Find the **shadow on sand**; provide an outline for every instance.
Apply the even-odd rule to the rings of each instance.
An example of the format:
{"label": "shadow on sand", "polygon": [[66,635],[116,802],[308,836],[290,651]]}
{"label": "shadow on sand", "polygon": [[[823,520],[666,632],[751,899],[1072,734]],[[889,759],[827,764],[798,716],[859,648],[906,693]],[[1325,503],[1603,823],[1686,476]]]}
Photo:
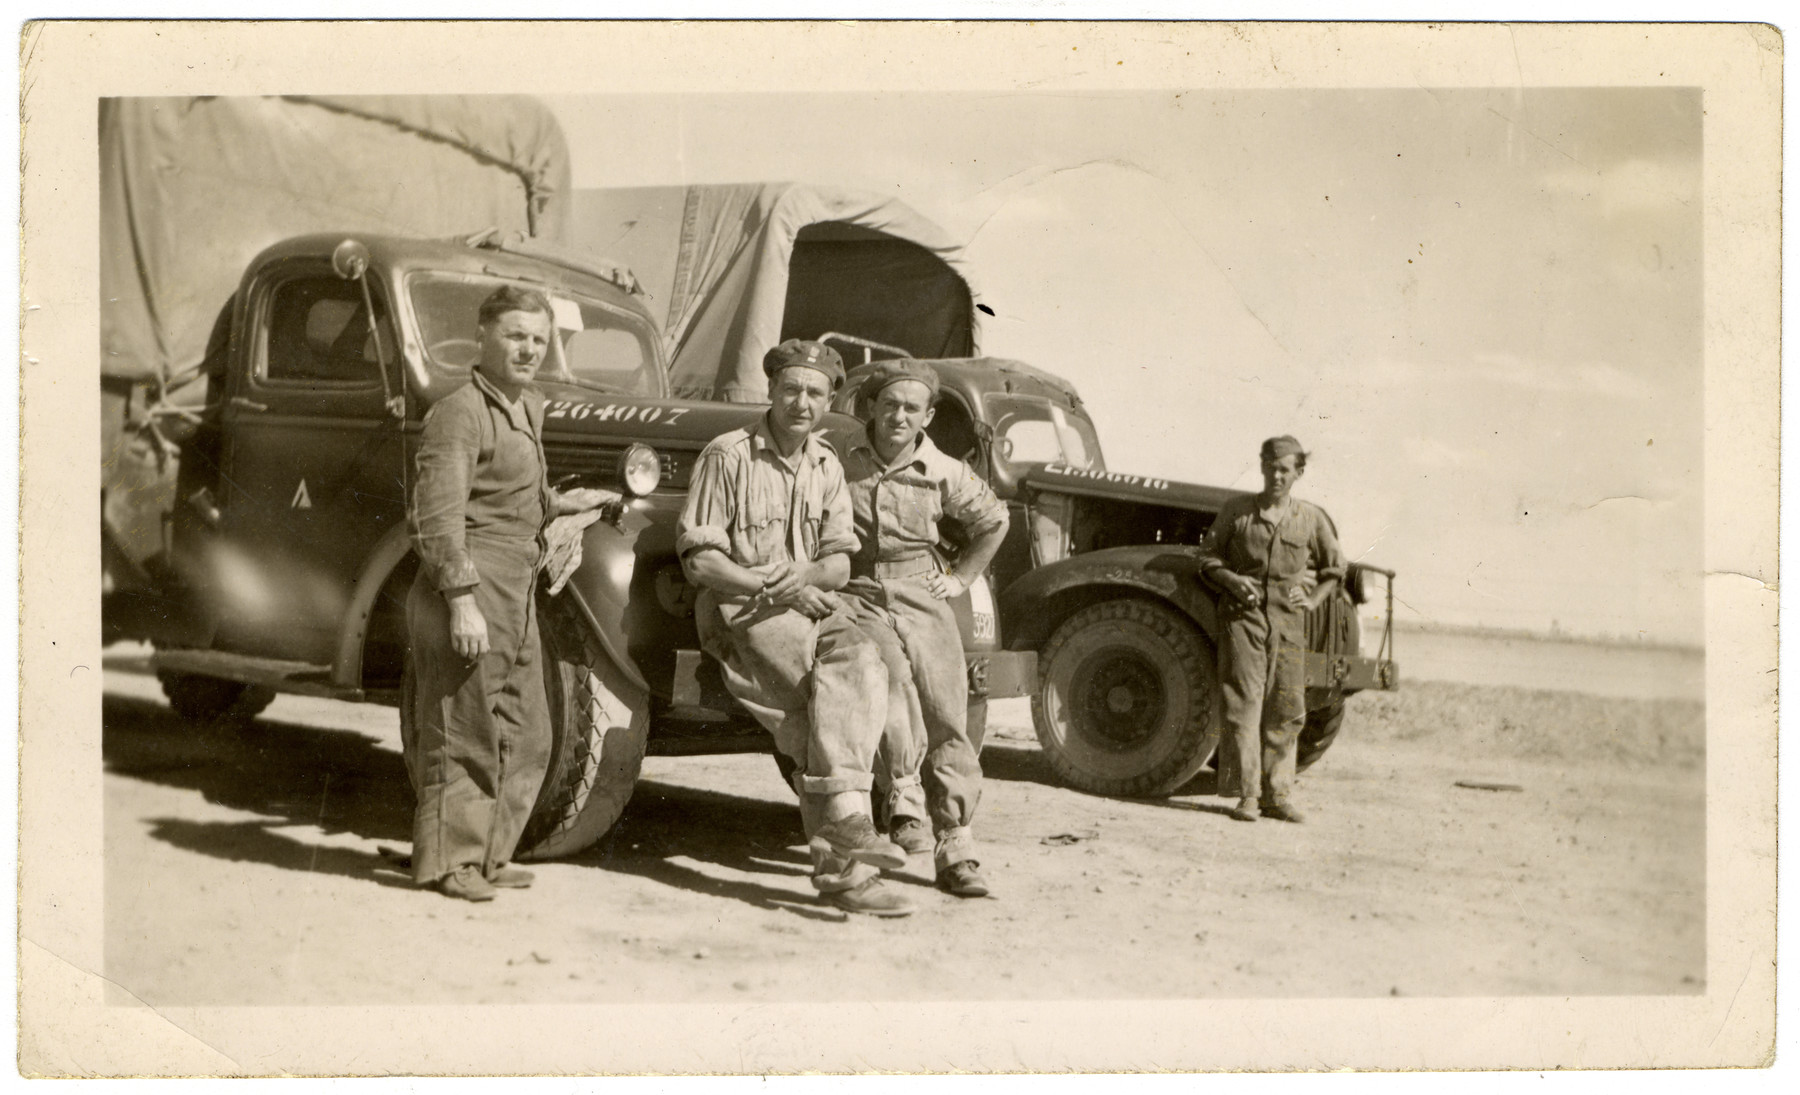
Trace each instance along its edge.
{"label": "shadow on sand", "polygon": [[[410,889],[405,864],[387,856],[312,844],[277,831],[288,825],[316,826],[324,832],[391,842],[402,852],[410,843],[413,799],[402,757],[367,734],[268,720],[203,724],[182,719],[160,702],[108,695],[103,706],[102,755],[107,773],[199,793],[209,803],[261,815],[257,820],[221,822],[168,817],[145,818],[151,837],[186,850],[234,862],[255,862],[295,871],[332,873]],[[621,820],[597,846],[566,862],[643,877],[669,886],[816,919],[842,920],[843,912],[817,904],[803,881],[811,872],[796,804],[718,793],[642,780]],[[714,877],[681,863],[684,858],[746,874],[803,880],[798,890]]]}

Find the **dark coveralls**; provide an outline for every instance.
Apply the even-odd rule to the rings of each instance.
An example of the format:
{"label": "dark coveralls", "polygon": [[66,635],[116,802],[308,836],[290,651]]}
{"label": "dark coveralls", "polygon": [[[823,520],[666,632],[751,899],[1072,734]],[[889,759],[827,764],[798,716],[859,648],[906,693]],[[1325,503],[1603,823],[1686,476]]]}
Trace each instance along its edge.
{"label": "dark coveralls", "polygon": [[1220,749],[1219,792],[1248,798],[1259,793],[1263,806],[1286,803],[1293,789],[1296,745],[1305,717],[1306,608],[1288,604],[1288,591],[1297,586],[1310,593],[1309,569],[1317,581],[1342,577],[1346,567],[1331,521],[1320,507],[1290,497],[1286,510],[1272,522],[1260,514],[1257,496],[1238,496],[1227,502],[1201,542],[1199,569],[1209,576],[1225,569],[1256,581],[1262,594],[1259,605],[1247,606],[1229,594],[1218,597],[1223,635],[1218,660],[1223,702],[1224,731]]}
{"label": "dark coveralls", "polygon": [[[413,545],[422,563],[406,604],[413,670],[402,727],[405,758],[417,799],[412,867],[416,881],[427,884],[471,863],[490,876],[512,857],[547,770],[551,739],[533,590],[545,522],[553,512],[541,441],[543,395],[528,389],[512,404],[477,371],[471,384],[436,403],[427,414],[415,459],[416,477],[408,516]],[[486,623],[490,650],[475,662],[466,661],[452,649],[447,591],[469,585]]]}
{"label": "dark coveralls", "polygon": [[[726,688],[770,731],[779,750],[796,762],[804,830],[809,838],[825,819],[815,814],[822,796],[870,790],[873,760],[887,709],[890,680],[875,644],[842,608],[816,621],[790,608],[773,606],[754,596],[726,596],[702,586],[696,604],[696,624],[702,648],[720,662]],[[782,456],[762,419],[754,428],[731,431],[714,439],[701,454],[693,473],[687,502],[677,527],[677,551],[685,563],[694,552],[715,548],[744,568],[785,561],[808,562],[857,549],[841,464],[830,445],[817,433],[807,439],[791,461]],[[854,888],[879,874],[876,868],[852,861],[812,842],[813,885],[823,893]]]}
{"label": "dark coveralls", "polygon": [[897,670],[911,675],[918,694],[919,718],[906,720],[892,705],[877,764],[878,787],[885,783],[891,816],[922,817],[928,811],[937,842],[935,865],[938,870],[975,857],[970,825],[980,796],[982,772],[967,730],[968,678],[960,630],[949,602],[932,596],[924,580],[941,569],[935,554],[940,519],[959,520],[973,539],[1008,524],[1006,505],[962,461],[946,455],[922,432],[913,446],[888,466],[866,440],[852,447],[844,465],[861,550],[852,557],[852,581],[845,592],[861,597],[878,622],[872,635],[889,628],[900,639],[906,659]]}

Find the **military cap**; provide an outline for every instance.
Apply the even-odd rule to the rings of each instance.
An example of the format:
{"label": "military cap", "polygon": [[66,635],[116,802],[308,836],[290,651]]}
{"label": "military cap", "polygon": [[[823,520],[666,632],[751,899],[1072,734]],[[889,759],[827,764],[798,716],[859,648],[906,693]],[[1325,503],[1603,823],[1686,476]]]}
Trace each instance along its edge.
{"label": "military cap", "polygon": [[867,399],[872,401],[889,385],[902,381],[913,381],[923,384],[928,389],[930,402],[935,402],[940,392],[940,380],[935,370],[919,361],[906,358],[884,360],[877,363],[869,380],[862,390]]}
{"label": "military cap", "polygon": [[783,369],[795,366],[805,366],[829,376],[834,391],[843,384],[846,372],[840,355],[830,347],[817,342],[798,339],[787,339],[766,353],[763,360],[763,369],[766,376],[772,378]]}
{"label": "military cap", "polygon": [[1299,456],[1303,462],[1308,454],[1304,451],[1299,441],[1290,435],[1284,435],[1264,440],[1260,450],[1261,459],[1275,461],[1289,455]]}

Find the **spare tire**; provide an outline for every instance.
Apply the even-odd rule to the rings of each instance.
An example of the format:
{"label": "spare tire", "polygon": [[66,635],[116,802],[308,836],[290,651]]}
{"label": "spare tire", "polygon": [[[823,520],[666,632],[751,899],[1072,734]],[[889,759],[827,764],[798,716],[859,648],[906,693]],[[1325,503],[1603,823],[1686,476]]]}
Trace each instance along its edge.
{"label": "spare tire", "polygon": [[1324,755],[1335,739],[1342,725],[1345,712],[1344,701],[1341,697],[1328,705],[1308,712],[1296,748],[1296,771],[1304,771]]}
{"label": "spare tire", "polygon": [[646,748],[650,709],[648,692],[629,681],[600,646],[571,595],[551,598],[540,593],[538,600],[552,738],[551,758],[542,788],[518,846],[519,860],[540,860],[577,854],[599,840],[620,817],[635,787]]}
{"label": "spare tire", "polygon": [[1078,789],[1099,794],[1126,796],[1167,796],[1191,778],[1211,757],[1217,743],[1215,654],[1205,637],[1184,615],[1156,601],[1133,598],[1101,602],[1076,611],[1058,627],[1040,653],[1040,682],[1032,702],[1033,719],[1046,759],[1059,777]]}

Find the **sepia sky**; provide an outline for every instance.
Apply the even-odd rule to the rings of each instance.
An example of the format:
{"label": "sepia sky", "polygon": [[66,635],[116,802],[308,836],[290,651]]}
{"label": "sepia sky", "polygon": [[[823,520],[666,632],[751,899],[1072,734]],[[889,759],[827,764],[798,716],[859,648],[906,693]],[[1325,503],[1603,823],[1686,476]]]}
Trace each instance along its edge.
{"label": "sepia sky", "polygon": [[1297,491],[1332,512],[1350,555],[1399,570],[1399,619],[1700,642],[1701,500],[1700,95],[1692,90],[1413,90],[994,94],[617,96],[549,99],[570,139],[577,188],[790,179],[871,189],[899,196],[967,242],[981,300],[997,313],[983,325],[982,352],[1026,360],[1072,379],[1087,400],[1112,469],[1255,489],[1257,443],[1270,434],[1295,433],[1315,455]]}

